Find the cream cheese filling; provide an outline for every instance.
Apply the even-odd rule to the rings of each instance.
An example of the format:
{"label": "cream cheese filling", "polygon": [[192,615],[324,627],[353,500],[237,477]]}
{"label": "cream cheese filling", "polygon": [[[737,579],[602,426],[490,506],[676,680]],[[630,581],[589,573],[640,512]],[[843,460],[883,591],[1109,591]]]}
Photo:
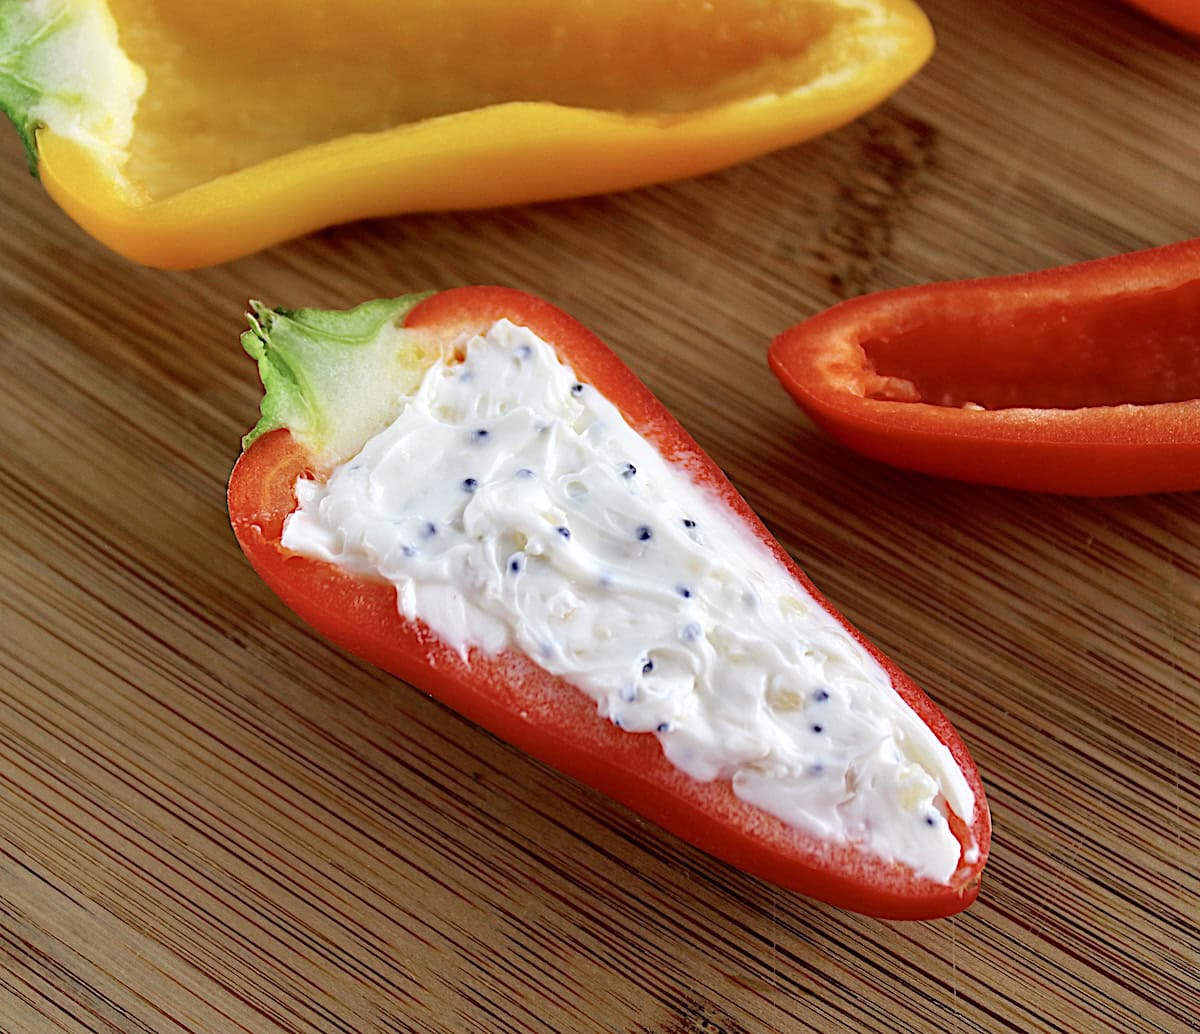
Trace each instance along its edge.
{"label": "cream cheese filling", "polygon": [[883,668],[712,493],[666,461],[595,388],[579,382],[550,346],[528,330],[502,320],[465,343],[462,362],[435,362],[413,394],[400,400],[397,418],[324,481],[298,481],[298,508],[286,521],[282,543],[289,549],[392,582],[403,617],[422,621],[459,653],[517,650],[595,699],[600,714],[624,730],[654,734],[669,762],[697,780],[728,780],[739,798],[832,845],[851,842],[886,861],[900,862],[924,877],[945,884],[976,849],[963,850],[947,821],[948,808],[969,822],[975,806],[972,791],[950,751],[896,692]]}

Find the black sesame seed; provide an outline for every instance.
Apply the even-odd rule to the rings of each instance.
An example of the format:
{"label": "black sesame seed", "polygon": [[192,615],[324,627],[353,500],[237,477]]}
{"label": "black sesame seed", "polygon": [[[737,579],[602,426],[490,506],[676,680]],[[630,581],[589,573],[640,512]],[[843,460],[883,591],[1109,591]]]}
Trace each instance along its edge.
{"label": "black sesame seed", "polygon": [[681,597],[686,599],[691,598],[692,594],[691,590],[686,586],[681,585],[677,587],[677,591]]}
{"label": "black sesame seed", "polygon": [[820,688],[813,693],[813,699],[817,702],[826,702],[830,697],[830,693],[825,688]]}
{"label": "black sesame seed", "polygon": [[627,686],[622,693],[622,697],[625,702],[633,703],[637,700],[638,695],[636,687],[632,686]]}
{"label": "black sesame seed", "polygon": [[650,527],[644,525],[637,528],[637,537],[639,541],[647,541],[651,539],[653,534]]}
{"label": "black sesame seed", "polygon": [[811,727],[812,733],[819,734],[823,732],[823,726],[820,724],[813,724]]}
{"label": "black sesame seed", "polygon": [[824,765],[819,762],[812,764],[809,772],[813,775],[821,775],[824,770]]}
{"label": "black sesame seed", "polygon": [[927,815],[924,820],[927,827],[933,827],[937,825],[937,819],[931,815]]}
{"label": "black sesame seed", "polygon": [[688,529],[692,529],[696,527],[696,521],[689,518],[685,518],[682,522],[684,527]]}
{"label": "black sesame seed", "polygon": [[622,728],[622,723],[620,719],[616,717],[612,717],[611,721],[614,726],[618,728]]}
{"label": "black sesame seed", "polygon": [[642,670],[643,673],[649,673],[653,671],[654,665],[653,661],[648,659],[643,665]]}
{"label": "black sesame seed", "polygon": [[584,385],[580,383],[574,383],[570,389],[572,394],[577,396],[582,394],[584,390]]}
{"label": "black sesame seed", "polygon": [[463,480],[461,487],[465,492],[474,492],[478,486],[478,481],[474,478],[467,478]]}
{"label": "black sesame seed", "polygon": [[556,528],[557,535],[558,534],[565,539],[571,539],[571,533],[569,528],[565,526],[560,526]]}
{"label": "black sesame seed", "polygon": [[621,470],[621,476],[625,478],[631,478],[635,476],[637,472],[637,468],[631,463],[625,463]]}
{"label": "black sesame seed", "polygon": [[432,537],[436,536],[438,530],[436,524],[432,522],[426,522],[423,529],[423,533],[425,537]]}
{"label": "black sesame seed", "polygon": [[471,437],[472,441],[478,442],[488,439],[490,432],[486,429],[479,428],[471,432]]}
{"label": "black sesame seed", "polygon": [[669,722],[660,722],[656,727],[656,732],[661,733],[665,733],[669,731],[670,727]]}
{"label": "black sesame seed", "polygon": [[409,557],[415,556],[417,552],[416,548],[410,545],[404,545],[402,548],[402,552],[404,556]]}
{"label": "black sesame seed", "polygon": [[517,357],[523,360],[532,357],[532,348],[528,345],[521,345],[516,350]]}

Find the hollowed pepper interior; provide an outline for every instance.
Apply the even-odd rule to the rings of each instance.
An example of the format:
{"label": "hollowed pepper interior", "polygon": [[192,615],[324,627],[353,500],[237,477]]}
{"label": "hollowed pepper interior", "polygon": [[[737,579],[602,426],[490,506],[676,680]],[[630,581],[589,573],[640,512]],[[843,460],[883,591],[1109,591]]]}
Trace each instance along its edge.
{"label": "hollowed pepper interior", "polygon": [[866,397],[879,400],[917,402],[956,408],[975,405],[990,410],[1020,407],[1069,409],[1178,402],[1200,398],[1200,279],[1169,288],[1094,299],[1063,298],[1051,304],[1036,303],[1026,307],[957,305],[950,298],[942,310],[894,335],[870,337],[859,342],[864,353]]}
{"label": "hollowed pepper interior", "polygon": [[147,72],[147,90],[140,103],[126,174],[154,199],[299,148],[357,132],[371,132],[506,101],[541,101],[670,119],[736,98],[789,90],[844,66],[855,37],[853,21],[872,16],[865,8],[836,3],[753,0],[708,4],[679,0],[614,0],[604,3],[563,4],[557,0],[523,0],[519,4],[477,0],[435,4],[370,0],[315,0],[302,4],[283,2],[184,4],[171,0],[110,0],[124,51]]}

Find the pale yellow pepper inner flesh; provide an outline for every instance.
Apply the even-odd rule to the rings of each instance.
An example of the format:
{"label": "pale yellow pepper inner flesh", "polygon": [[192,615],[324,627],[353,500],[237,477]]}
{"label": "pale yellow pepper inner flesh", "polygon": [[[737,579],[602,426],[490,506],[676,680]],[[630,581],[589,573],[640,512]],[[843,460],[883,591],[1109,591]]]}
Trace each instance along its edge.
{"label": "pale yellow pepper inner flesh", "polygon": [[182,3],[172,0],[109,0],[124,51],[147,72],[148,85],[138,109],[126,176],[150,198],[161,198],[247,166],[353,132],[371,132],[506,101],[543,101],[671,120],[725,101],[793,90],[853,60],[854,20],[875,18],[877,4],[856,5],[852,0],[712,0],[525,0],[509,3],[475,0],[433,3],[336,0]]}

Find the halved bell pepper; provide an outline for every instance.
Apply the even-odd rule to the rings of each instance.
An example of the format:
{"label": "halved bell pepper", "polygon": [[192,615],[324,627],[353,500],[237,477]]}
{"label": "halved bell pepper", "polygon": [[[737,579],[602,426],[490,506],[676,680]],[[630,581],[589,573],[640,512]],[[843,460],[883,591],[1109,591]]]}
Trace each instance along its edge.
{"label": "halved bell pepper", "polygon": [[[811,896],[861,912],[893,918],[925,918],[959,912],[975,898],[988,852],[991,828],[983,788],[967,750],[945,717],[918,687],[830,607],[703,451],[611,351],[570,317],[539,299],[503,288],[464,288],[441,293],[376,302],[345,312],[257,310],[243,344],[258,359],[266,388],[262,416],[231,476],[228,499],[233,530],[253,567],[288,606],[331,641],[412,683],[530,754],[616,798],[658,824],[736,866]],[[878,856],[852,841],[830,842],[785,822],[734,794],[729,779],[693,779],[669,762],[653,733],[622,731],[616,716],[603,716],[593,698],[512,646],[495,655],[482,648],[455,649],[419,617],[403,617],[394,584],[283,546],[284,523],[296,510],[299,479],[323,481],[338,463],[362,477],[362,442],[392,420],[436,359],[451,364],[471,335],[484,333],[501,319],[535,332],[579,378],[570,391],[598,390],[671,466],[684,471],[727,519],[784,565],[786,583],[811,596],[886,673],[881,676],[945,747],[973,802],[964,814],[945,814],[960,852],[956,870],[944,883],[918,874],[905,864]],[[896,792],[885,787],[848,786],[844,792]],[[672,590],[673,608],[696,604]],[[465,478],[462,489],[483,493],[483,484]],[[442,462],[437,477],[458,486]],[[469,371],[450,378],[474,383]]]}
{"label": "halved bell pepper", "polygon": [[924,473],[1033,491],[1090,496],[1200,490],[1200,239],[1030,274],[934,284],[881,292],[846,301],[783,332],[770,347],[769,363],[785,388],[818,425],[847,446],[877,460]]}
{"label": "halved bell pepper", "polygon": [[155,266],[186,267],[220,262],[333,223],[415,211],[477,208],[605,192],[700,174],[815,136],[851,120],[883,101],[926,62],[934,43],[928,22],[911,0],[733,0],[716,4],[682,4],[674,0],[614,0],[604,4],[537,0],[430,3],[351,0],[180,3],[169,0],[0,0],[0,105],[14,120],[46,188],[63,209],[92,235],[130,259]]}

